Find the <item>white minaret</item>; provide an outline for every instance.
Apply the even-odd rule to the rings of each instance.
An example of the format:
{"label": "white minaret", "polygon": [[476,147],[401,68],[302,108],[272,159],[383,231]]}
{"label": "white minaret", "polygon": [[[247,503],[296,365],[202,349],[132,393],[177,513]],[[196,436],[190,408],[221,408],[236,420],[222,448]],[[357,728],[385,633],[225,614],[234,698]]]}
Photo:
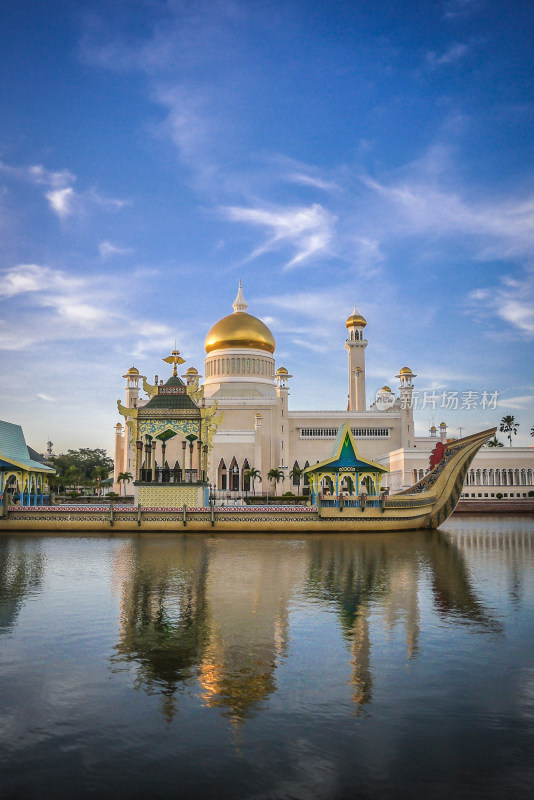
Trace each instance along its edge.
{"label": "white minaret", "polygon": [[126,406],[129,408],[137,406],[139,395],[139,381],[141,377],[138,369],[133,366],[122,377],[126,379]]}
{"label": "white minaret", "polygon": [[365,319],[357,310],[355,304],[353,312],[346,321],[348,336],[345,347],[348,352],[348,362],[349,374],[348,411],[366,411],[365,375],[365,352],[368,342],[364,337],[364,329],[367,323]]}
{"label": "white minaret", "polygon": [[399,379],[400,383],[399,387],[400,393],[402,421],[401,430],[401,447],[410,449],[413,445],[414,435],[413,406],[413,378],[417,377],[408,366],[404,366],[396,377]]}

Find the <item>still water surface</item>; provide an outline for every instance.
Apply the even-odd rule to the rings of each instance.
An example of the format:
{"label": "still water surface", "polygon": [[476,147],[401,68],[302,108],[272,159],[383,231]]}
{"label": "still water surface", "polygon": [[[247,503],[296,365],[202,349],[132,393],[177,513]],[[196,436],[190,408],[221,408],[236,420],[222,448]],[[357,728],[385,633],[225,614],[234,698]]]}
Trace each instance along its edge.
{"label": "still water surface", "polygon": [[226,535],[0,536],[0,796],[4,798],[277,798],[531,798],[534,784],[534,519],[454,517],[440,531],[379,535]]}

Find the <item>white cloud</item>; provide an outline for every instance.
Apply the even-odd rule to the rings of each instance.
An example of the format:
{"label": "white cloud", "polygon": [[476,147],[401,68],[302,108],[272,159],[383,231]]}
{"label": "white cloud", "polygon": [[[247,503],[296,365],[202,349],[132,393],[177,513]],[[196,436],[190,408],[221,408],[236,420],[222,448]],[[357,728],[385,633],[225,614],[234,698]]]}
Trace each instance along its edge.
{"label": "white cloud", "polygon": [[127,205],[130,205],[130,201],[118,198],[109,197],[93,188],[78,192],[75,191],[72,185],[76,180],[76,176],[66,169],[61,171],[49,171],[42,165],[35,165],[15,167],[0,161],[0,171],[17,180],[28,182],[36,186],[44,186],[48,188],[45,195],[51,209],[60,219],[64,219],[76,212],[82,212],[89,206],[99,206],[109,210],[120,209]]}
{"label": "white cloud", "polygon": [[33,264],[16,266],[0,272],[0,298],[8,301],[5,305],[4,319],[0,320],[0,350],[26,350],[32,347],[61,342],[70,343],[83,340],[108,340],[114,343],[138,341],[138,350],[161,348],[165,341],[172,342],[176,334],[164,325],[128,313],[128,292],[136,292],[136,274],[122,278],[98,275],[80,278],[68,276],[63,271]]}
{"label": "white cloud", "polygon": [[67,291],[80,288],[83,284],[83,279],[67,276],[64,272],[33,264],[22,264],[0,272],[0,298],[9,298],[29,292],[39,292],[46,293],[52,291]]}
{"label": "white cloud", "polygon": [[330,192],[338,191],[339,187],[335,182],[322,179],[322,178],[302,173],[291,173],[287,175],[287,180],[290,182],[309,186]]}
{"label": "white cloud", "polygon": [[474,306],[482,318],[497,316],[528,339],[534,337],[534,270],[528,270],[521,279],[512,278],[508,276],[502,276],[499,286],[490,288],[482,288],[472,291],[468,296],[468,303]]}
{"label": "white cloud", "polygon": [[534,395],[525,395],[509,398],[499,397],[498,406],[509,408],[515,410],[522,410],[530,407],[534,400]]}
{"label": "white cloud", "polygon": [[319,254],[327,254],[334,235],[336,217],[319,204],[314,204],[310,207],[299,207],[268,209],[256,208],[228,207],[221,209],[227,218],[233,221],[246,223],[270,229],[273,235],[262,245],[254,250],[248,258],[254,259],[263,254],[288,244],[297,252],[285,265],[286,269],[301,265]]}
{"label": "white cloud", "polygon": [[37,393],[37,398],[47,402],[55,402],[55,398],[52,397],[44,393]]}
{"label": "white cloud", "polygon": [[74,182],[76,178],[69,170],[55,171],[49,171],[42,165],[34,165],[19,167],[15,167],[4,162],[0,162],[0,172],[20,180],[28,181],[37,185],[44,185],[52,189],[59,189],[64,188]]}
{"label": "white cloud", "polygon": [[98,248],[101,256],[104,258],[117,255],[127,255],[132,253],[133,249],[129,247],[122,247],[112,244],[110,241],[106,240],[100,243]]}
{"label": "white cloud", "polygon": [[75,196],[72,186],[67,188],[59,189],[46,193],[46,198],[48,199],[51,209],[62,219],[63,219],[73,213],[73,203]]}
{"label": "white cloud", "polygon": [[[534,197],[505,199],[497,198],[491,201],[469,201],[463,198],[459,190],[449,189],[439,185],[440,165],[430,164],[426,175],[417,174],[422,169],[419,163],[408,176],[396,182],[385,183],[363,175],[361,181],[375,195],[375,199],[385,201],[387,208],[382,208],[382,214],[388,213],[388,232],[403,237],[430,233],[436,236],[445,237],[462,234],[474,240],[476,257],[483,261],[498,258],[509,258],[526,255],[534,256]],[[438,174],[431,174],[435,168]]]}

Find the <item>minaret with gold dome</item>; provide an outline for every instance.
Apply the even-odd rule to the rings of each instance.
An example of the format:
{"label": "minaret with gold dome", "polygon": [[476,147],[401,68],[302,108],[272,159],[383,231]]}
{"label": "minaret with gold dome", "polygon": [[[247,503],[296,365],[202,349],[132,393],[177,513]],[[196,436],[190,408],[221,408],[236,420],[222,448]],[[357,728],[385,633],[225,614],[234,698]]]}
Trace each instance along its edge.
{"label": "minaret with gold dome", "polygon": [[365,372],[365,352],[368,342],[364,337],[364,332],[367,322],[354,305],[354,310],[345,322],[348,333],[345,347],[348,352],[348,366],[349,372],[348,379],[348,411],[366,411]]}

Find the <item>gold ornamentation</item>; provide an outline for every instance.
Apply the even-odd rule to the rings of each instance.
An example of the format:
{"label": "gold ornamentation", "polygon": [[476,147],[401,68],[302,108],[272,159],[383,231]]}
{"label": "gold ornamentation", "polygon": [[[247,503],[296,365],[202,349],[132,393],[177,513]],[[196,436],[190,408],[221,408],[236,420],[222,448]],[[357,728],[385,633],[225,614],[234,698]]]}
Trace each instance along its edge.
{"label": "gold ornamentation", "polygon": [[145,377],[143,375],[143,389],[150,399],[155,396],[158,392],[158,386],[149,384]]}
{"label": "gold ornamentation", "polygon": [[203,385],[199,387],[199,377],[196,377],[187,387],[187,393],[190,398],[197,404],[201,401],[204,396],[204,387]]}
{"label": "gold ornamentation", "polygon": [[181,358],[178,350],[173,350],[171,355],[167,357],[162,359],[163,361],[173,365],[173,377],[177,377],[177,365],[185,363],[185,359]]}
{"label": "gold ornamentation", "polygon": [[134,407],[130,408],[123,406],[120,400],[117,400],[117,405],[119,413],[124,417],[128,417],[137,418],[138,412],[138,408]]}

